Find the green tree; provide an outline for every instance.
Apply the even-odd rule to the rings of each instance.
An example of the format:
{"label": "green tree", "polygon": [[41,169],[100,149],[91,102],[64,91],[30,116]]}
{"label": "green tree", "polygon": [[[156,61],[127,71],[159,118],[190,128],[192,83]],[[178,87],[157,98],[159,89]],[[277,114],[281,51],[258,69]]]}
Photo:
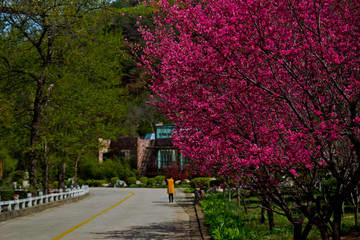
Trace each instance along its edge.
{"label": "green tree", "polygon": [[10,83],[16,78],[15,82],[18,86],[14,86],[18,91],[23,90],[20,86],[25,86],[24,99],[19,99],[24,105],[25,112],[24,121],[25,125],[29,128],[27,136],[28,144],[26,162],[26,166],[30,171],[31,185],[37,186],[38,166],[38,159],[42,158],[41,154],[44,116],[44,112],[52,96],[52,92],[57,85],[63,78],[63,73],[62,69],[66,64],[63,59],[69,51],[74,47],[73,43],[86,36],[87,30],[93,26],[95,17],[101,7],[104,6],[102,2],[94,0],[90,1],[37,1],[19,0],[9,1],[0,1],[0,14],[2,25],[2,32],[1,37],[3,41],[0,56],[2,60],[2,70]]}

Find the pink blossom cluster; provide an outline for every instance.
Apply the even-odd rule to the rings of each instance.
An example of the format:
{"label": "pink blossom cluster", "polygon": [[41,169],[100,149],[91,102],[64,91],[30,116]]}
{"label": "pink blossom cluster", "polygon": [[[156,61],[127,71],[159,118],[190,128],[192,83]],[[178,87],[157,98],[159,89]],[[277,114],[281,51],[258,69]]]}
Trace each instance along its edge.
{"label": "pink blossom cluster", "polygon": [[222,175],[251,174],[264,167],[270,172],[280,172],[296,178],[303,170],[332,165],[342,167],[360,160],[360,112],[359,108],[360,90],[360,1],[318,0],[277,0],[273,1],[255,0],[171,0],[152,1],[159,11],[154,21],[155,29],[141,28],[146,45],[141,63],[153,77],[151,88],[154,93],[153,101],[178,127],[174,141],[198,172],[209,175],[218,174]]}

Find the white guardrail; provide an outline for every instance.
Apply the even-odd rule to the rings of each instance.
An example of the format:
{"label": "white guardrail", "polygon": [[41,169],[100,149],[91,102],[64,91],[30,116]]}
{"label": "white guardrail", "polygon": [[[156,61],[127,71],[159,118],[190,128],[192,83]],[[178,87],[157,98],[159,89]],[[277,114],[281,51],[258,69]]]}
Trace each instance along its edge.
{"label": "white guardrail", "polygon": [[44,204],[61,200],[80,196],[87,194],[89,191],[89,187],[84,185],[84,186],[72,189],[68,189],[64,192],[63,193],[61,188],[58,193],[53,193],[44,195],[40,195],[36,197],[31,197],[31,193],[28,194],[28,198],[23,199],[19,199],[7,201],[0,201],[0,213],[2,212],[9,211],[18,210],[42,204]]}

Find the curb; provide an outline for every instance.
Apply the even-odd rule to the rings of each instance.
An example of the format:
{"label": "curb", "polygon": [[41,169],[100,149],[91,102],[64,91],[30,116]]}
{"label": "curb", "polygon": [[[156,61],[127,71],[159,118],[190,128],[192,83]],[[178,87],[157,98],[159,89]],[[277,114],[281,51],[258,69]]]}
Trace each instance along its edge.
{"label": "curb", "polygon": [[51,208],[57,207],[66,204],[78,201],[83,199],[90,195],[89,194],[88,192],[87,194],[80,196],[72,198],[65,199],[54,202],[38,205],[31,207],[23,209],[11,211],[9,212],[4,212],[0,213],[0,222],[6,221],[12,219],[29,215]]}
{"label": "curb", "polygon": [[205,215],[200,205],[201,204],[195,204],[194,207],[198,223],[201,236],[203,240],[208,240],[212,239],[210,235],[209,236],[209,231],[207,226],[205,222]]}
{"label": "curb", "polygon": [[210,235],[209,234],[208,228],[205,223],[205,216],[201,207],[199,204],[195,204],[195,198],[194,194],[190,193],[185,193],[185,198],[183,198],[177,203],[184,208],[185,212],[189,215],[189,219],[190,233],[191,239],[189,240],[210,240],[212,239]]}

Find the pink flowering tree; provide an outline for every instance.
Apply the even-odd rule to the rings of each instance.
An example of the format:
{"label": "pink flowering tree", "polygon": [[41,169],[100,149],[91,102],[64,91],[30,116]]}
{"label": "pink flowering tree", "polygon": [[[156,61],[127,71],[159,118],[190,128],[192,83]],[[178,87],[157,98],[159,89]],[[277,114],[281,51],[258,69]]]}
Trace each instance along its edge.
{"label": "pink flowering tree", "polygon": [[[274,1],[252,0],[207,0],[193,1],[189,0],[168,2],[164,0],[153,3],[159,10],[158,15],[154,20],[155,30],[150,30],[145,27],[139,27],[147,43],[141,63],[153,77],[151,88],[155,95],[154,102],[179,128],[174,140],[184,155],[191,158],[198,171],[203,174],[244,175],[253,179],[250,185],[269,196],[294,226],[294,239],[305,239],[312,225],[317,225],[324,239],[340,239],[341,206],[360,181],[360,73],[359,69],[360,63],[360,2],[348,0],[280,0]],[[292,179],[295,205],[286,201],[282,183],[286,179]],[[330,191],[326,191],[318,186],[329,179],[334,181]],[[306,227],[302,226],[306,217],[308,221]]]}

